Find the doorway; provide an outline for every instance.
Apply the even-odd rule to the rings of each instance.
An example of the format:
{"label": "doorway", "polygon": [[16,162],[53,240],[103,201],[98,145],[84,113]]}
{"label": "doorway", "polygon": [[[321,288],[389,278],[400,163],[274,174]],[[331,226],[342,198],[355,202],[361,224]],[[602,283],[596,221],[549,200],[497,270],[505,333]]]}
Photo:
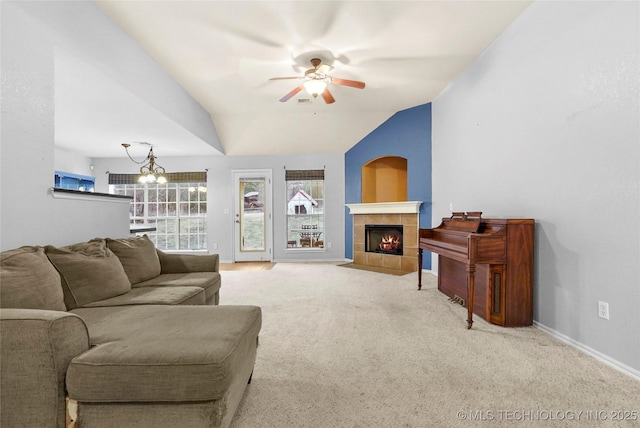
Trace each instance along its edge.
{"label": "doorway", "polygon": [[253,261],[272,261],[272,191],[271,170],[243,170],[232,172],[234,187],[234,262]]}

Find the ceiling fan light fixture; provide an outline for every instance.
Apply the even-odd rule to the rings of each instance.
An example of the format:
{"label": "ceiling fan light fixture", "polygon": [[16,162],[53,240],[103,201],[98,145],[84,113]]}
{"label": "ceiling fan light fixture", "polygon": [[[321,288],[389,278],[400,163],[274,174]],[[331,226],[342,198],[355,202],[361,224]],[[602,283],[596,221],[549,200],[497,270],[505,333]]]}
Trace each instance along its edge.
{"label": "ceiling fan light fixture", "polygon": [[332,84],[345,86],[362,89],[365,87],[365,83],[363,82],[333,77],[328,75],[333,67],[321,64],[321,60],[317,58],[313,58],[311,62],[314,68],[305,71],[304,77],[274,77],[269,80],[305,79],[302,83],[278,100],[284,103],[304,89],[310,95],[316,99],[320,94],[327,105],[336,102],[328,88],[328,84]]}
{"label": "ceiling fan light fixture", "polygon": [[323,79],[321,80],[315,79],[310,79],[312,80],[307,80],[304,84],[305,89],[309,94],[315,98],[325,90],[327,86],[327,82]]}

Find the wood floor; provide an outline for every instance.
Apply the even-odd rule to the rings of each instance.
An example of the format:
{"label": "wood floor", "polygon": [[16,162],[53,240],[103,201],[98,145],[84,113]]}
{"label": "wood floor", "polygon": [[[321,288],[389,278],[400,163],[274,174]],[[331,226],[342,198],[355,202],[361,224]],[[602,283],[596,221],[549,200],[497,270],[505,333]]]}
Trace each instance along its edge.
{"label": "wood floor", "polygon": [[266,270],[270,270],[277,264],[272,262],[238,262],[234,263],[220,263],[220,271],[245,271]]}
{"label": "wood floor", "polygon": [[[266,270],[270,270],[277,264],[273,262],[237,262],[233,263],[220,263],[220,271],[247,271]],[[401,271],[393,269],[388,269],[355,264],[351,263],[347,263],[338,266],[356,269],[366,270],[395,275],[405,275],[410,272]]]}

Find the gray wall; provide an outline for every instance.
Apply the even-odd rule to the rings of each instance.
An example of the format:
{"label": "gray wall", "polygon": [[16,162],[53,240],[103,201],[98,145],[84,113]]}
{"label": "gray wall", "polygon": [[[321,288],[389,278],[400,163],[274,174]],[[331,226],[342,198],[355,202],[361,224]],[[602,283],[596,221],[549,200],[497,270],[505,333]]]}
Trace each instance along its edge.
{"label": "gray wall", "polygon": [[63,245],[100,236],[121,235],[128,231],[128,204],[90,200],[54,199],[48,189],[53,186],[54,157],[54,73],[53,42],[37,22],[10,3],[2,2],[2,92],[0,192],[0,248],[4,250],[24,245]]}
{"label": "gray wall", "polygon": [[[162,157],[162,164],[169,172],[182,171],[197,171],[208,170],[208,247],[210,251],[220,254],[221,261],[228,262],[233,260],[234,241],[233,236],[234,219],[232,214],[234,201],[232,174],[232,170],[267,169],[272,171],[273,245],[273,259],[277,261],[344,260],[344,154],[324,155],[258,156],[221,156],[197,158],[193,157]],[[286,251],[286,222],[287,198],[284,176],[285,167],[289,169],[325,169],[325,244],[332,243],[331,247],[323,250]],[[107,192],[108,188],[106,172],[121,173],[137,173],[137,166],[127,159],[94,159],[97,191]],[[212,251],[214,242],[219,247]]]}
{"label": "gray wall", "polygon": [[[92,2],[19,2],[1,1],[0,6],[2,98],[0,153],[0,249],[4,250],[27,244],[44,244],[63,245],[99,236],[125,235],[128,231],[128,209],[121,204],[53,199],[48,190],[53,184],[53,171],[57,166],[54,148],[55,132],[55,81],[54,56],[56,47],[63,47],[71,51],[175,121],[214,147],[222,149],[208,113],[197,103]],[[66,168],[71,158],[59,152],[62,168]]]}
{"label": "gray wall", "polygon": [[[512,26],[433,103],[433,204],[434,224],[449,213],[450,202],[456,210],[482,210],[485,217],[527,217],[536,218],[536,261],[534,295],[534,320],[546,329],[636,374],[640,373],[640,191],[639,30],[640,2],[534,2]],[[610,303],[610,321],[597,317],[598,300]]]}

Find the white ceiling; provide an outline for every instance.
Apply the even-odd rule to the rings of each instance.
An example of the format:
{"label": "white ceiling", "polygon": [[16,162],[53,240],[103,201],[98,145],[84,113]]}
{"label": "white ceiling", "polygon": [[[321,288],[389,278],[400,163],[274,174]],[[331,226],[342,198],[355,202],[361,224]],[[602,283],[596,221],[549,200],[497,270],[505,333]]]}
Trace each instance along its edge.
{"label": "white ceiling", "polygon": [[[209,112],[227,155],[343,153],[396,112],[433,101],[473,60],[485,50],[528,5],[528,1],[223,1],[99,1],[98,6],[139,44],[194,98]],[[82,125],[66,126],[57,119],[57,140],[68,150],[81,146],[88,154],[86,132],[119,132],[109,140],[124,141],[154,140],[179,133],[181,154],[186,151],[183,140],[192,146],[191,154],[211,154],[212,148],[174,124],[163,122],[163,116],[142,102],[123,103],[118,98],[131,95],[110,86],[108,81],[99,82],[94,73],[92,86],[83,85],[82,91],[67,88],[76,105],[83,106],[83,112],[74,112],[71,108],[61,110],[69,119],[82,117]],[[269,81],[271,77],[302,76],[315,56],[334,67],[330,76],[367,82],[364,89],[329,85],[336,102],[328,105],[301,92],[284,104],[277,101],[300,83],[296,80]],[[78,70],[84,69],[77,65],[66,69],[68,85],[78,87]],[[78,102],[77,97],[90,97],[94,102]],[[99,114],[91,114],[88,107],[101,109]],[[91,156],[108,156],[97,150]],[[110,126],[100,126],[108,117]],[[123,125],[113,127],[114,120]]]}
{"label": "white ceiling", "polygon": [[[62,48],[57,48],[55,57],[56,148],[93,158],[127,156],[121,143],[148,142],[161,149],[162,156],[183,156],[185,152],[195,156],[202,155],[216,155],[217,151],[187,130],[117,83],[105,76],[101,71]],[[132,144],[131,153],[138,159],[144,158],[150,148]]]}

